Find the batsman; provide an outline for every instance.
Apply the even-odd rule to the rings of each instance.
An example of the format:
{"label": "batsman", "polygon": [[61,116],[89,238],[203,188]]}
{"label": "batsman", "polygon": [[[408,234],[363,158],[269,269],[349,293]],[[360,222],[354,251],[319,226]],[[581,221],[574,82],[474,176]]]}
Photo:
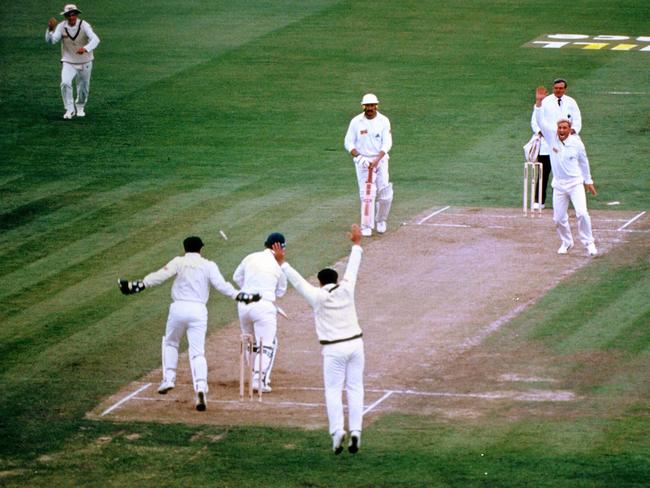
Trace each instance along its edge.
{"label": "batsman", "polygon": [[163,378],[157,393],[165,394],[175,387],[179,342],[186,333],[189,347],[188,353],[194,388],[196,395],[196,409],[203,412],[206,408],[208,387],[207,378],[207,364],[204,353],[208,314],[206,304],[209,298],[210,286],[227,296],[239,302],[248,303],[260,300],[261,296],[240,292],[224,279],[216,263],[201,257],[201,250],[204,245],[200,237],[190,236],[183,241],[185,255],[175,257],[162,268],[145,276],[142,280],[118,280],[118,285],[122,293],[126,295],[138,293],[147,288],[158,285],[175,276],[171,291],[172,303],[169,308],[165,335],[162,339],[162,368]]}
{"label": "batsman", "polygon": [[364,94],[361,102],[363,112],[354,117],[351,121],[344,139],[344,147],[353,158],[355,164],[361,202],[361,234],[366,237],[371,236],[374,228],[381,235],[387,230],[387,221],[393,198],[393,187],[389,180],[389,152],[392,147],[392,138],[390,120],[378,111],[379,100],[373,93]]}

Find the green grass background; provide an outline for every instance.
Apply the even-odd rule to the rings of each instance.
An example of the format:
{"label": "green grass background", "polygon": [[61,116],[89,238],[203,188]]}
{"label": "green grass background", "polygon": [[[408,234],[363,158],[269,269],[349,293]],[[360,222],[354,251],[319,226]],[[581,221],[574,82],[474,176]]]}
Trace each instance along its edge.
{"label": "green grass background", "polygon": [[[0,165],[0,439],[0,482],[10,486],[341,486],[644,486],[650,479],[648,253],[600,260],[554,291],[489,343],[495,351],[531,343],[555,355],[572,386],[594,396],[593,408],[579,419],[534,417],[516,423],[496,413],[490,422],[449,422],[437,417],[389,415],[364,432],[364,450],[357,458],[331,456],[325,431],[98,423],[83,417],[103,397],[159,365],[158,337],[165,321],[168,285],[126,301],[116,293],[117,276],[140,277],[180,252],[182,238],[191,233],[204,237],[207,257],[216,260],[227,278],[243,255],[258,249],[270,230],[286,232],[293,265],[309,274],[346,254],[345,228],[357,218],[356,184],[351,161],[341,146],[344,134],[364,92],[375,91],[394,128],[391,174],[397,192],[390,225],[436,205],[516,206],[520,203],[521,147],[528,138],[534,87],[564,75],[584,115],[583,133],[599,195],[588,203],[595,210],[616,199],[623,209],[644,211],[649,205],[649,53],[529,49],[520,46],[546,32],[647,35],[650,6],[637,0],[556,2],[510,1],[251,1],[89,1],[79,6],[102,40],[96,58],[86,118],[63,122],[59,88],[59,48],[43,42],[47,19],[61,11],[59,2],[27,1],[2,5],[5,20],[0,26]],[[211,327],[220,327],[236,318],[231,302],[216,298],[209,305]],[[613,356],[612,365],[585,380],[585,353]]]}

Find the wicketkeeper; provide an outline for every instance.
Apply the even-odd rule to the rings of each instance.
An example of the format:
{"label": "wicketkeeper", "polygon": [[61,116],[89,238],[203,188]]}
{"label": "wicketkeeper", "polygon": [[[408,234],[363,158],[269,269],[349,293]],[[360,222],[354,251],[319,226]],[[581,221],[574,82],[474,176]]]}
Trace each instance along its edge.
{"label": "wicketkeeper", "polygon": [[372,235],[372,229],[376,227],[377,232],[381,234],[387,230],[387,221],[393,198],[393,187],[389,180],[389,152],[392,147],[392,138],[390,120],[377,110],[379,102],[374,94],[370,93],[363,96],[361,103],[363,107],[363,112],[352,119],[349,125],[344,141],[345,148],[352,156],[355,164],[361,202],[361,234],[367,237]]}
{"label": "wicketkeeper", "polygon": [[175,275],[171,291],[172,301],[169,310],[165,335],[162,340],[162,365],[163,379],[158,389],[158,393],[165,394],[175,386],[179,344],[183,334],[187,335],[189,347],[188,353],[194,388],[196,395],[196,409],[203,412],[206,408],[208,387],[207,378],[207,363],[205,357],[205,342],[208,314],[206,304],[209,297],[210,285],[223,294],[243,303],[249,303],[260,300],[260,295],[248,294],[237,290],[223,278],[216,263],[201,257],[201,250],[204,245],[200,237],[190,236],[183,241],[185,254],[174,258],[161,269],[147,275],[141,280],[130,281],[119,279],[118,284],[122,293],[126,295],[138,293],[147,288],[158,285]]}

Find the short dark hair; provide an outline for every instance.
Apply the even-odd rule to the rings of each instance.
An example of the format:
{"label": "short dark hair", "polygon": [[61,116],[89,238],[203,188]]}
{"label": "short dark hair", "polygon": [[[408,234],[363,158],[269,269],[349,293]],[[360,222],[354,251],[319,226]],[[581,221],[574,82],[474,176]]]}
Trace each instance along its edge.
{"label": "short dark hair", "polygon": [[329,284],[336,284],[338,280],[338,273],[333,269],[329,268],[325,268],[320,271],[317,275],[317,277],[322,287],[323,286]]}
{"label": "short dark hair", "polygon": [[553,85],[554,85],[558,83],[562,83],[564,84],[564,88],[567,88],[568,84],[566,80],[562,78],[558,78],[553,81]]}
{"label": "short dark hair", "polygon": [[185,252],[199,252],[204,245],[200,237],[195,236],[191,236],[186,238],[183,242]]}

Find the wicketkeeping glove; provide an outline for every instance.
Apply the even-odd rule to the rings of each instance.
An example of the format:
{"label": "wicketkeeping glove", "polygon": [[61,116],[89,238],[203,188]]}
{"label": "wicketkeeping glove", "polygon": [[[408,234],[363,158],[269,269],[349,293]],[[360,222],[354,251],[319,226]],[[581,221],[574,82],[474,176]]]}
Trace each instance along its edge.
{"label": "wicketkeeping glove", "polygon": [[128,281],[129,280],[118,279],[118,286],[120,290],[124,295],[128,295],[138,293],[145,289],[145,285],[142,280]]}
{"label": "wicketkeeping glove", "polygon": [[250,304],[250,303],[259,301],[261,299],[261,295],[257,293],[254,294],[242,292],[239,292],[237,296],[235,298],[236,301],[242,302],[246,304]]}

